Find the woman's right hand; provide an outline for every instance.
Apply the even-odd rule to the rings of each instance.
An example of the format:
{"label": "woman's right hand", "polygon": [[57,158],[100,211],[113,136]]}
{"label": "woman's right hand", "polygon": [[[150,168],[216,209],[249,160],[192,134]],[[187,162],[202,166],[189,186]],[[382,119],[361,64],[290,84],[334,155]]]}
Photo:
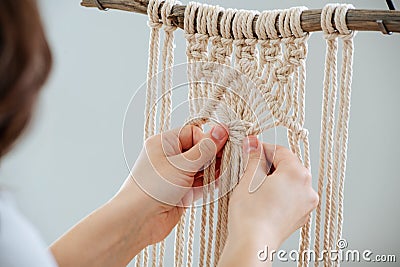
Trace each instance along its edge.
{"label": "woman's right hand", "polygon": [[[232,193],[229,204],[228,235],[227,242],[219,266],[240,266],[240,261],[227,260],[228,255],[234,256],[237,251],[240,255],[246,266],[257,266],[257,253],[266,247],[277,250],[284,240],[307,222],[311,211],[316,208],[319,200],[317,193],[312,189],[310,172],[291,151],[283,147],[259,142],[255,136],[249,136],[244,142],[243,149],[244,155],[248,160],[244,174],[239,183]],[[244,250],[250,251],[247,260]]]}

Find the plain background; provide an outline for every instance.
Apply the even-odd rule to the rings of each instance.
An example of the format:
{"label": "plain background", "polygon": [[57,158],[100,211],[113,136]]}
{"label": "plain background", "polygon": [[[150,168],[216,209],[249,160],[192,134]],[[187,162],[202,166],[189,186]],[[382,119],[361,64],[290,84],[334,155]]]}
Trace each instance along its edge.
{"label": "plain background", "polygon": [[[147,64],[148,30],[146,16],[117,11],[101,12],[96,9],[82,8],[78,0],[68,1],[39,0],[45,26],[54,56],[54,68],[49,81],[42,92],[33,123],[13,151],[2,161],[0,171],[0,183],[14,193],[21,210],[38,229],[48,245],[86,215],[107,201],[118,190],[128,173],[124,158],[122,140],[124,114],[132,96],[145,80]],[[396,254],[399,261],[400,243],[398,229],[400,222],[398,203],[400,182],[399,167],[399,130],[399,64],[400,60],[399,35],[385,36],[378,32],[366,33],[357,34],[355,41],[354,75],[345,197],[345,210],[344,235],[351,249],[370,249],[377,254]],[[306,127],[311,131],[311,151],[313,158],[313,176],[317,177],[318,149],[323,71],[325,44],[321,33],[315,33],[310,37],[309,46],[307,92],[307,114]],[[220,6],[262,10],[304,5],[310,8],[322,8],[328,1],[255,1],[226,1],[206,1]],[[142,144],[143,109],[129,119],[129,136],[125,136],[130,145],[125,147],[134,159]],[[349,1],[359,8],[386,9],[385,1],[370,0],[366,1]],[[183,31],[177,31],[176,63],[185,63]],[[283,246],[288,249],[296,249],[298,236],[294,234]],[[172,251],[170,242],[166,262],[172,261]],[[284,144],[284,134],[276,142]],[[378,266],[396,266],[388,263]]]}

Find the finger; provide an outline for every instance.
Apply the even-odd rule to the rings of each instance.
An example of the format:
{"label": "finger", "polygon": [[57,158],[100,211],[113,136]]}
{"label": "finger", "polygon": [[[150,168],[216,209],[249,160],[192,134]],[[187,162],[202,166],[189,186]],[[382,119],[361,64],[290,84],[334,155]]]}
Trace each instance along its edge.
{"label": "finger", "polygon": [[298,158],[293,152],[286,148],[282,146],[271,144],[264,143],[263,145],[265,152],[266,157],[269,162],[272,162],[272,164],[275,169],[275,171],[284,171],[293,168],[297,168],[301,166],[303,166]]}
{"label": "finger", "polygon": [[[216,158],[215,167],[215,178],[217,179],[219,177],[221,162],[221,158]],[[194,175],[195,180],[198,179],[203,179],[204,175],[204,171],[202,170],[198,172]]]}
{"label": "finger", "polygon": [[267,176],[267,161],[265,155],[263,151],[263,147],[259,141],[256,136],[250,136],[244,139],[243,147],[243,151],[245,162],[247,162],[244,173],[242,181],[239,182],[244,184],[246,186],[249,192],[253,192],[257,190],[261,185],[264,181]]}
{"label": "finger", "polygon": [[179,140],[181,148],[181,152],[188,150],[198,143],[198,140],[200,140],[203,138],[204,134],[202,130],[202,129],[197,126],[193,125],[187,125],[189,126],[182,127],[178,135]]}
{"label": "finger", "polygon": [[[197,127],[196,128],[200,129],[200,134],[193,135],[193,146],[200,142],[208,133],[204,133],[202,130],[201,132],[201,128]],[[227,126],[223,124],[218,124],[219,126],[224,128],[227,133],[229,133]],[[217,153],[217,157],[222,157],[222,154],[223,150],[221,150]],[[213,132],[214,127],[213,126],[210,132]],[[187,148],[190,149],[191,147]]]}
{"label": "finger", "polygon": [[187,125],[180,128],[177,128],[161,133],[161,139],[164,152],[165,152],[166,156],[170,156],[179,154],[189,149],[195,145],[195,140],[201,139],[204,135],[202,131],[199,127],[192,125]]}
{"label": "finger", "polygon": [[190,189],[184,196],[182,199],[182,201],[180,202],[182,205],[182,207],[186,208],[191,206],[194,201],[194,193],[193,189]]}
{"label": "finger", "polygon": [[305,215],[298,221],[297,225],[297,229],[298,229],[302,227],[306,224],[308,223],[308,222],[311,218],[311,213],[309,213]]}
{"label": "finger", "polygon": [[204,134],[203,138],[196,144],[191,148],[185,152],[174,156],[170,157],[170,161],[178,168],[184,172],[195,173],[201,169],[205,165],[213,160],[218,152],[221,151],[226,142],[228,138],[228,133],[226,129],[222,126],[216,124],[209,133]]}

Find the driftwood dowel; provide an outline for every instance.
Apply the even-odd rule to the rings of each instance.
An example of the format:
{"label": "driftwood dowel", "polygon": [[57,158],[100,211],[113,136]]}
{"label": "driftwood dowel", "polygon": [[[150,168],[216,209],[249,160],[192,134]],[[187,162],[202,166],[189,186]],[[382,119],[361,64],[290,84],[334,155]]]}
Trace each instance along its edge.
{"label": "driftwood dowel", "polygon": [[[392,32],[400,32],[400,11],[384,10],[367,10],[355,9],[353,10],[349,10],[347,16],[347,24],[349,29],[360,31],[381,31],[381,28],[377,21],[382,21],[386,27],[387,31]],[[143,14],[147,13],[148,0],[98,0],[104,8],[121,10]],[[301,18],[301,25],[303,30],[307,32],[312,32],[321,31],[321,22],[320,20],[321,12],[320,8],[315,10],[307,10],[302,13]],[[183,29],[183,22],[185,5],[177,5],[173,7],[171,18],[176,26]],[[81,5],[87,7],[97,7],[95,0],[82,0]],[[257,18],[256,17],[253,23],[254,25]]]}

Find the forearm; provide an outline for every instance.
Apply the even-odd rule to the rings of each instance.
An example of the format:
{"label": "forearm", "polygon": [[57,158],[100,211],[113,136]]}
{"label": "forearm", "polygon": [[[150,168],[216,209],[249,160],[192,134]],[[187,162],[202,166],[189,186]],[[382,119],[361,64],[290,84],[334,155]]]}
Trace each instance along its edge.
{"label": "forearm", "polygon": [[[81,266],[94,266],[98,267],[105,266],[126,266],[132,258],[142,250],[147,245],[145,240],[148,240],[143,235],[146,231],[144,230],[146,218],[140,210],[140,201],[129,195],[121,193],[103,206],[98,209],[80,222],[53,244],[51,246],[51,250],[60,267],[72,266],[76,267]],[[131,202],[136,200],[136,204]]]}

